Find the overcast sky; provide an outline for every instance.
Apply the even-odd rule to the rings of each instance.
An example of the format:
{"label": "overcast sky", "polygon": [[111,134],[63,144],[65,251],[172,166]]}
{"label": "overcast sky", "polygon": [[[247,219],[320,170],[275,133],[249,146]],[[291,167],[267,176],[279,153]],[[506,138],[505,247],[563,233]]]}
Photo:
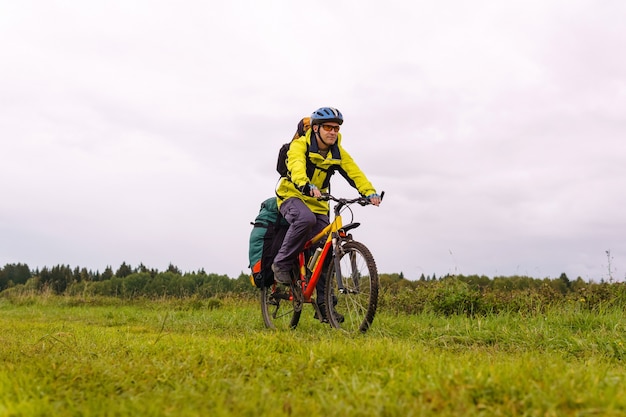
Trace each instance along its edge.
{"label": "overcast sky", "polygon": [[[343,144],[385,198],[380,207],[354,207],[355,220],[363,224],[353,235],[372,249],[381,273],[403,272],[408,279],[435,274],[521,275],[556,278],[564,271],[570,279],[626,279],[626,2],[621,0],[427,1],[187,1],[122,0],[108,1],[0,0],[0,264],[27,263],[32,269],[62,264],[103,271],[107,265],[116,270],[122,262],[164,270],[171,263],[186,271],[204,270],[234,277],[248,270],[248,237],[261,201],[273,195],[278,176],[275,170],[277,149],[293,136],[299,119],[321,106],[335,106],[344,113]],[[332,191],[350,198],[357,194],[337,175]]]}

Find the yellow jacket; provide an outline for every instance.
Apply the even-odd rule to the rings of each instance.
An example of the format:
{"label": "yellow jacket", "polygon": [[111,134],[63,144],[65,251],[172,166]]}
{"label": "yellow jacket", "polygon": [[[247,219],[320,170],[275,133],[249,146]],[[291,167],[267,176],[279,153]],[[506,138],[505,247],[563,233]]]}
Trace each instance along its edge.
{"label": "yellow jacket", "polygon": [[288,177],[281,177],[276,191],[279,207],[285,199],[294,197],[302,200],[314,213],[323,214],[329,214],[329,203],[303,194],[302,190],[309,184],[314,184],[322,193],[329,192],[330,175],[335,171],[340,172],[350,185],[357,189],[361,195],[366,196],[376,193],[375,189],[352,158],[341,146],[341,134],[338,134],[337,142],[330,148],[326,158],[321,155],[316,140],[311,138],[312,130],[308,129],[306,135],[292,141],[287,154],[287,168],[289,172]]}

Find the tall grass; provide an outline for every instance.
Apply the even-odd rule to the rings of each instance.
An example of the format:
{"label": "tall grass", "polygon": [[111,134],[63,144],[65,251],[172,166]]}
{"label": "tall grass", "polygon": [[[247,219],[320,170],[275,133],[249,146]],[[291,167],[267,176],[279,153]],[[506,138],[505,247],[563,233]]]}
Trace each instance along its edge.
{"label": "tall grass", "polygon": [[312,320],[312,309],[305,309],[301,325],[295,331],[275,332],[264,329],[257,304],[244,298],[122,301],[118,299],[46,296],[0,299],[0,416],[82,415],[87,416],[259,416],[325,415],[330,416],[489,416],[494,415],[529,416],[622,415],[626,414],[625,323],[619,308],[596,312],[565,305],[536,314],[504,313],[478,316],[424,312],[413,316],[382,310],[369,333],[353,337]]}

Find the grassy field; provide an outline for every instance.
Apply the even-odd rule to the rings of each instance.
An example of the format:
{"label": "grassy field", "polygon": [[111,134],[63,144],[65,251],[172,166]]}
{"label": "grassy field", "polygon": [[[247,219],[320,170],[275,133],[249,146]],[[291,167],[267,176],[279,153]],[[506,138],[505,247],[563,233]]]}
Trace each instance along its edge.
{"label": "grassy field", "polygon": [[258,306],[251,301],[223,300],[177,300],[124,302],[116,299],[87,299],[45,296],[12,300],[0,299],[0,416],[286,416],[313,415],[340,416],[626,416],[626,323],[620,310],[593,313],[564,308],[540,316],[502,315],[477,318],[379,314],[366,335],[347,335],[312,320],[312,308],[305,309],[301,325],[294,331],[273,332],[264,329]]}

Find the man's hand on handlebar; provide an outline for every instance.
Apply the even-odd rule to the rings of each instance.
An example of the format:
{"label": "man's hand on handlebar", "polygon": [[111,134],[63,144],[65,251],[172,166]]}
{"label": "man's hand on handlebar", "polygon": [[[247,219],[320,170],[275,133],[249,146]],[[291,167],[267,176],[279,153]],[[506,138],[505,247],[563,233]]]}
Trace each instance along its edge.
{"label": "man's hand on handlebar", "polygon": [[309,193],[311,197],[319,198],[322,197],[322,194],[318,188],[314,185],[310,184],[309,187]]}
{"label": "man's hand on handlebar", "polygon": [[367,198],[372,205],[378,206],[380,205],[381,199],[380,195],[376,194],[372,194],[368,196],[367,197]]}
{"label": "man's hand on handlebar", "polygon": [[376,194],[372,194],[368,196],[367,197],[367,198],[372,205],[379,206],[382,200],[382,198],[380,195]]}

